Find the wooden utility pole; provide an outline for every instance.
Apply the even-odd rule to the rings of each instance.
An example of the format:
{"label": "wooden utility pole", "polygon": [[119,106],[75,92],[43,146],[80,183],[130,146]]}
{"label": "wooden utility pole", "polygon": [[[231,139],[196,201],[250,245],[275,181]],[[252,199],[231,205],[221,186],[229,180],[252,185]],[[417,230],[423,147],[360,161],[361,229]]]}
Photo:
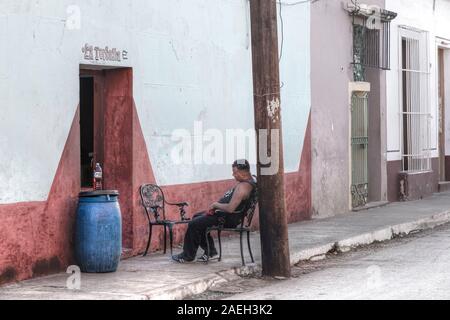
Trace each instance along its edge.
{"label": "wooden utility pole", "polygon": [[[258,139],[258,179],[259,201],[263,275],[274,277],[291,277],[287,221],[285,206],[283,151],[281,127],[280,90],[277,25],[277,9],[275,0],[250,0],[252,43],[255,126]],[[263,135],[267,132],[267,138]],[[271,157],[268,162],[267,156]]]}

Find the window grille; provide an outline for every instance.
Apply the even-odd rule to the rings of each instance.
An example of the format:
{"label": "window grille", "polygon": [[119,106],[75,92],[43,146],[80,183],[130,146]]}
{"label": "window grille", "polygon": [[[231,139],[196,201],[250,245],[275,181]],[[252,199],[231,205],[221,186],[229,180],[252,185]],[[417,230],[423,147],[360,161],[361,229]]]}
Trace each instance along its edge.
{"label": "window grille", "polygon": [[400,44],[399,50],[400,56],[400,108],[402,116],[402,122],[401,124],[403,133],[402,150],[403,171],[407,172],[418,172],[431,170],[430,148],[431,126],[431,119],[429,97],[429,86],[430,76],[428,58],[428,33],[424,31],[415,30],[400,26],[399,32]]}
{"label": "window grille", "polygon": [[355,81],[364,81],[364,75],[366,67],[382,69],[383,70],[390,70],[390,26],[391,22],[397,15],[396,13],[382,9],[363,9],[359,6],[352,9],[350,13],[353,18],[353,53],[354,75]]}

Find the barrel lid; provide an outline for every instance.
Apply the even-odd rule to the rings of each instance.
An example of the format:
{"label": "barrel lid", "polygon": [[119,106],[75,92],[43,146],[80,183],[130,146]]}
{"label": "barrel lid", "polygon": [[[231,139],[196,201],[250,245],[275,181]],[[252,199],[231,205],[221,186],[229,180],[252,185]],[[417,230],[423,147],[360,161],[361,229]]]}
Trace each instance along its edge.
{"label": "barrel lid", "polygon": [[80,198],[92,197],[103,196],[119,196],[119,192],[116,190],[98,190],[98,191],[80,192],[79,195]]}

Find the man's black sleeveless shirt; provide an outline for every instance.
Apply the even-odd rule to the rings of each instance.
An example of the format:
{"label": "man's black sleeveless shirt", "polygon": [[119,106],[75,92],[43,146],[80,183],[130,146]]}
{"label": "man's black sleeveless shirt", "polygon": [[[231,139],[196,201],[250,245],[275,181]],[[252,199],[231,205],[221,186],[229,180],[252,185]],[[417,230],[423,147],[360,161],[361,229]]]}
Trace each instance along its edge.
{"label": "man's black sleeveless shirt", "polygon": [[[254,179],[253,178],[242,182],[243,183],[248,183],[252,185],[253,189],[249,197],[241,202],[235,211],[241,211],[248,207],[256,189],[256,183]],[[237,184],[235,187],[227,191],[224,195],[218,202],[222,204],[229,204],[234,194]]]}

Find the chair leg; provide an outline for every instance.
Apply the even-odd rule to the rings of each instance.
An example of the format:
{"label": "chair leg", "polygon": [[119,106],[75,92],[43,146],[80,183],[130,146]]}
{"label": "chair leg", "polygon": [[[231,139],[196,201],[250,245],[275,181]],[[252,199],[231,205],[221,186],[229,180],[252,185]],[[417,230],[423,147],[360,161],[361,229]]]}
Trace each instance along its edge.
{"label": "chair leg", "polygon": [[217,261],[221,262],[222,260],[222,250],[221,235],[221,230],[218,230],[218,234],[219,250],[219,260]]}
{"label": "chair leg", "polygon": [[207,258],[205,263],[207,264],[209,263],[209,259],[210,245],[208,239],[208,235],[209,235],[211,231],[210,230],[206,230],[205,235],[206,242],[207,248],[207,250],[206,255],[207,253]]}
{"label": "chair leg", "polygon": [[167,228],[165,224],[164,226],[164,254],[166,254],[167,240]]}
{"label": "chair leg", "polygon": [[169,230],[169,234],[170,244],[170,250],[172,256],[173,254],[173,226],[171,225],[168,226]]}
{"label": "chair leg", "polygon": [[243,233],[241,230],[240,235],[240,248],[242,261],[242,265],[245,266],[245,262],[243,250]]}
{"label": "chair leg", "polygon": [[149,236],[145,252],[143,256],[145,257],[147,254],[149,250],[151,242],[152,232],[152,224],[149,224]]}
{"label": "chair leg", "polygon": [[252,262],[253,263],[255,262],[254,259],[251,249],[250,238],[250,231],[247,231],[247,237],[248,247],[250,255]]}

